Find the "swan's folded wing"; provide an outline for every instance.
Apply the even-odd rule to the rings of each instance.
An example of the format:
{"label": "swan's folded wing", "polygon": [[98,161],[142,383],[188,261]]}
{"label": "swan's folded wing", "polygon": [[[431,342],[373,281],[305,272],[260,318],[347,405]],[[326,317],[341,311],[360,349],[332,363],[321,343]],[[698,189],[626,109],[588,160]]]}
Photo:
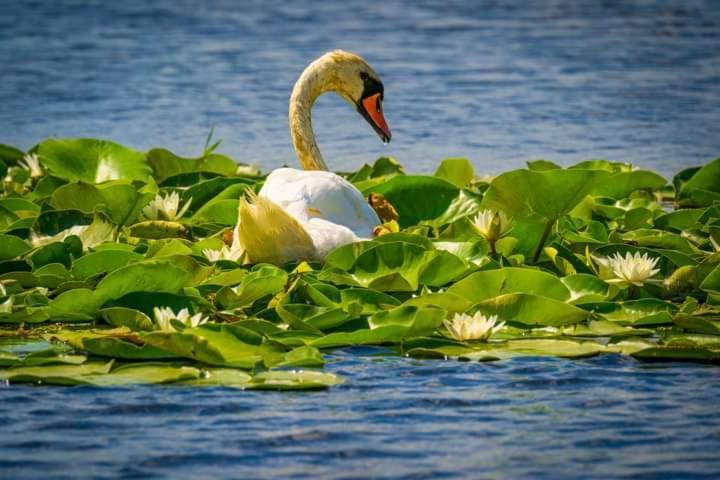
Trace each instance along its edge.
{"label": "swan's folded wing", "polygon": [[376,214],[359,191],[345,179],[331,172],[319,171],[305,171],[287,168],[274,170],[268,177],[259,195],[271,200],[303,224],[313,219],[321,219],[347,228],[360,238],[371,238],[373,230],[380,222]]}

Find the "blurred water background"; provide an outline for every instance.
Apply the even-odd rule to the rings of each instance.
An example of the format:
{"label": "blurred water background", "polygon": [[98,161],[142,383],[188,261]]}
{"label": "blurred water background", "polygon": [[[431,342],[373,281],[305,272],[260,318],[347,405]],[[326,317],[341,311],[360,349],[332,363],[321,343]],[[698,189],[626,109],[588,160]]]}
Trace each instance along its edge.
{"label": "blurred water background", "polygon": [[239,161],[256,163],[266,169],[296,164],[287,129],[287,101],[294,81],[309,62],[326,51],[341,48],[360,53],[380,72],[386,88],[386,114],[395,137],[387,148],[349,106],[334,94],[321,97],[314,110],[314,125],[324,157],[334,169],[350,170],[381,155],[393,155],[412,171],[431,172],[442,157],[467,156],[481,173],[493,173],[523,165],[526,160],[545,158],[565,164],[593,157],[632,162],[668,175],[687,165],[701,164],[720,154],[720,2],[695,0],[412,1],[355,1],[333,2],[156,0],[152,2],[136,1],[0,0],[0,141],[26,148],[49,136],[87,136],[109,138],[139,149],[162,145],[184,155],[199,154],[211,126],[223,143],[220,150]]}

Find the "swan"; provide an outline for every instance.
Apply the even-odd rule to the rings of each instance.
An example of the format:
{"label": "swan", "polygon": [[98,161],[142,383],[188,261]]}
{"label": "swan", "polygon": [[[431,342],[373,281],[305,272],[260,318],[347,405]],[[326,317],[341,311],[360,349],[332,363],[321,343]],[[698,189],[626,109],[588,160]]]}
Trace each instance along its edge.
{"label": "swan", "polygon": [[280,168],[270,173],[258,194],[248,193],[239,200],[238,221],[233,233],[233,251],[243,250],[246,256],[245,260],[254,263],[264,262],[278,264],[302,260],[322,260],[332,249],[345,244],[373,237],[373,230],[381,223],[376,213],[358,189],[345,179],[329,171],[316,143],[311,121],[311,108],[318,97],[327,92],[334,92],[353,105],[370,124],[385,144],[391,140],[391,133],[382,111],[383,85],[378,75],[361,56],[341,50],[336,50],[325,54],[314,61],[304,70],[295,84],[289,101],[289,127],[294,148],[302,169]]}

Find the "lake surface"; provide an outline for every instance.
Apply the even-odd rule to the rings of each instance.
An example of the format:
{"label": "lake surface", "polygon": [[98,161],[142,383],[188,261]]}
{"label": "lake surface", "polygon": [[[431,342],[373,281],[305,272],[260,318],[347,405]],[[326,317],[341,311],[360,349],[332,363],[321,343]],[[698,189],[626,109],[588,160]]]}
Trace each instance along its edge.
{"label": "lake surface", "polygon": [[287,393],[245,392],[228,388],[140,387],[124,388],[0,387],[0,477],[9,479],[38,478],[91,478],[468,478],[717,478],[720,473],[720,417],[716,401],[720,393],[720,368],[687,364],[643,364],[615,355],[580,361],[528,358],[486,364],[380,356],[381,348],[355,348],[331,354],[327,369],[345,376],[348,383],[324,392]]}
{"label": "lake surface", "polygon": [[[667,174],[720,156],[720,1],[587,1],[379,2],[355,1],[318,3],[157,1],[153,2],[0,1],[0,142],[27,148],[47,136],[89,136],[109,138],[140,149],[163,145],[185,155],[199,154],[211,126],[223,143],[219,151],[267,169],[295,162],[287,130],[287,101],[293,82],[307,63],[329,49],[344,48],[364,55],[382,75],[386,90],[386,113],[394,134],[392,144],[383,146],[364,122],[338,97],[322,96],[314,111],[314,125],[326,160],[336,169],[352,169],[381,155],[393,155],[412,171],[431,171],[441,157],[465,155],[481,174],[519,167],[527,160],[544,157],[564,164],[596,156],[632,162]],[[217,478],[292,477],[383,478],[433,477],[446,478],[718,478],[720,474],[720,368],[693,364],[644,364],[613,355],[582,361],[529,358],[486,364],[387,357],[380,348],[342,350],[330,356],[327,368],[346,377],[346,384],[321,393],[244,392],[225,388],[138,387],[101,389],[0,386],[0,478]]]}
{"label": "lake surface", "polygon": [[340,2],[213,1],[212,5],[191,0],[141,2],[0,0],[0,141],[26,148],[49,136],[89,136],[109,138],[139,149],[162,145],[185,155],[199,155],[210,127],[223,142],[220,150],[239,161],[256,163],[266,169],[296,163],[287,128],[287,102],[293,84],[307,63],[328,50],[342,48],[362,54],[380,73],[385,83],[385,108],[394,139],[384,147],[366,123],[339,96],[322,96],[314,110],[314,127],[325,158],[334,169],[352,170],[380,155],[393,155],[412,171],[432,171],[442,157],[467,155],[482,174],[523,166],[526,160],[545,158],[565,164],[594,157],[628,161],[670,175],[685,166],[704,163],[720,155],[720,2],[689,0],[611,1],[478,1],[456,2],[355,0]]}

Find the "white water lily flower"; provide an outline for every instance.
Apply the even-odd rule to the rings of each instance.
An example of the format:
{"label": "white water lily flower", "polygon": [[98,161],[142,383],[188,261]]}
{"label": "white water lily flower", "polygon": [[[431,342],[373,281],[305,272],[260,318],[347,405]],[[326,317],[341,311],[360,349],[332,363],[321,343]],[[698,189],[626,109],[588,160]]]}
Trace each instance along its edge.
{"label": "white water lily flower", "polygon": [[512,219],[503,212],[494,212],[490,210],[482,210],[472,221],[472,225],[479,234],[489,241],[496,241],[506,236],[512,228]]}
{"label": "white water lily flower", "polygon": [[30,171],[31,177],[38,177],[43,176],[44,172],[40,163],[38,155],[33,153],[25,155],[22,160],[18,161],[18,165],[25,169]]}
{"label": "white water lily flower", "polygon": [[149,205],[143,208],[142,212],[145,217],[150,220],[175,220],[179,219],[185,214],[193,199],[189,199],[182,208],[178,212],[178,208],[180,203],[180,197],[177,192],[173,192],[163,197],[158,194],[150,203]]}
{"label": "white water lily flower", "polygon": [[202,254],[211,262],[215,262],[221,260],[229,260],[237,262],[243,255],[244,251],[239,244],[235,243],[230,247],[224,246],[219,250],[211,249],[203,249]]}
{"label": "white water lily flower", "polygon": [[477,313],[471,316],[466,314],[457,314],[450,320],[447,319],[443,322],[451,338],[461,341],[474,340],[487,341],[491,336],[504,327],[505,322],[498,323],[498,318],[494,315],[487,317],[478,311]]}
{"label": "white water lily flower", "polygon": [[631,285],[641,287],[653,276],[659,273],[660,269],[655,268],[659,259],[658,257],[653,258],[646,253],[642,255],[638,252],[634,254],[627,252],[624,257],[618,253],[613,256],[606,259],[610,264],[614,278],[607,280],[610,283],[614,283],[622,285]]}
{"label": "white water lily flower", "polygon": [[159,330],[172,332],[177,331],[170,321],[175,320],[190,328],[194,328],[207,322],[209,318],[203,317],[202,313],[198,313],[192,316],[191,317],[187,308],[182,309],[176,314],[170,307],[161,307],[163,308],[154,307],[153,311],[155,322]]}

